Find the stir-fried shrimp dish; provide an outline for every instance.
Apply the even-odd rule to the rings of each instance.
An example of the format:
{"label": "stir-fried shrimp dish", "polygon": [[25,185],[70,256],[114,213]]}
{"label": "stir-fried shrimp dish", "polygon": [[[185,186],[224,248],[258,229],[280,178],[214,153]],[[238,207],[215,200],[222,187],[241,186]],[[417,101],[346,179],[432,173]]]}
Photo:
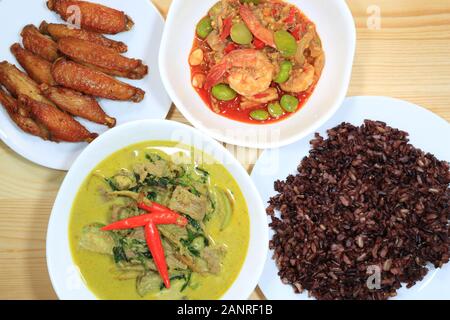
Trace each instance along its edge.
{"label": "stir-fried shrimp dish", "polygon": [[203,100],[214,112],[234,120],[251,123],[268,123],[278,121],[285,118],[301,109],[311,95],[320,77],[325,64],[325,56],[320,38],[313,23],[295,6],[281,0],[221,0],[212,7],[204,18],[197,24],[195,41],[189,57],[189,63],[191,67],[192,84]]}

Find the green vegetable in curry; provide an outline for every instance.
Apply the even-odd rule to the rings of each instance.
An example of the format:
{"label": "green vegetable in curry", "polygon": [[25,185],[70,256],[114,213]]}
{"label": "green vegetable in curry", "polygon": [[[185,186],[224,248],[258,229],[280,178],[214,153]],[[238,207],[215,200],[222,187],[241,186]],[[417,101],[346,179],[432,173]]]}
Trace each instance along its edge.
{"label": "green vegetable in curry", "polygon": [[211,23],[211,19],[208,17],[204,17],[198,24],[196,30],[197,34],[200,38],[204,39],[210,34],[213,29]]}
{"label": "green vegetable in curry", "polygon": [[279,102],[268,103],[268,111],[271,116],[275,118],[277,118],[283,115],[284,113],[284,112]]}
{"label": "green vegetable in curry", "polygon": [[284,30],[280,30],[274,33],[274,39],[277,49],[281,52],[284,57],[294,57],[297,52],[297,50],[298,46],[295,38],[287,31]]}
{"label": "green vegetable in curry", "polygon": [[237,93],[226,84],[216,84],[212,89],[212,95],[217,99],[221,101],[229,101],[235,99],[237,95]]}
{"label": "green vegetable in curry", "polygon": [[282,61],[284,62],[280,63],[280,68],[279,72],[274,80],[274,82],[281,84],[281,83],[285,83],[289,79],[291,71],[292,71],[293,65],[290,61]]}
{"label": "green vegetable in curry", "polygon": [[266,110],[260,109],[256,110],[255,110],[250,113],[250,117],[255,120],[262,121],[264,121],[268,119],[269,118],[269,114]]}
{"label": "green vegetable in curry", "polygon": [[[217,299],[223,294],[236,278],[245,257],[249,236],[248,217],[246,205],[238,186],[224,167],[215,162],[205,161],[209,157],[201,153],[199,161],[189,148],[174,148],[172,143],[160,142],[137,145],[120,151],[104,161],[85,182],[75,202],[70,227],[72,253],[88,286],[101,298],[112,299]],[[100,231],[106,224],[148,213],[139,209],[136,204],[147,198],[183,215],[188,221],[186,228],[175,225],[158,225],[169,273],[171,289],[165,288],[146,243],[143,227],[117,231]]]}
{"label": "green vegetable in curry", "polygon": [[222,11],[223,8],[222,3],[223,2],[219,1],[209,10],[208,14],[213,17],[219,15]]}
{"label": "green vegetable in curry", "polygon": [[286,94],[285,96],[284,94],[280,101],[281,107],[287,112],[294,112],[296,111],[298,107],[299,101],[296,97],[289,95]]}
{"label": "green vegetable in curry", "polygon": [[233,25],[230,32],[231,32],[231,38],[235,43],[243,45],[247,45],[251,43],[253,39],[253,35],[252,34],[245,24],[246,23],[240,22],[238,22]]}

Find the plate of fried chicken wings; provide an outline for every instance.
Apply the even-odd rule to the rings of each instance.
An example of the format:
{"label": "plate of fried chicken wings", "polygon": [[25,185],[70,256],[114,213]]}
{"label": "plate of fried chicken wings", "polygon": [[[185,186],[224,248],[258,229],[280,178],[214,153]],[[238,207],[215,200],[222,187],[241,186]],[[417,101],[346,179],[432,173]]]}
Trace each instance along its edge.
{"label": "plate of fried chicken wings", "polygon": [[97,0],[87,1],[65,0],[1,0],[0,5],[0,18],[4,26],[0,46],[0,137],[11,149],[32,162],[54,169],[67,170],[83,149],[99,135],[113,127],[131,121],[145,119],[164,119],[170,108],[171,102],[160,79],[158,63],[158,53],[164,25],[164,19],[149,0],[124,1],[118,0]]}

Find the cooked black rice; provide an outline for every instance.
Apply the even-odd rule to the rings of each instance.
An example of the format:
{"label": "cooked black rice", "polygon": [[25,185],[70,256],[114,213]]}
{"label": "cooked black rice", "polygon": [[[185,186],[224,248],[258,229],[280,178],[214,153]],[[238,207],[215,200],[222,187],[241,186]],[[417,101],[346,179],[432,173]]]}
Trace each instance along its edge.
{"label": "cooked black rice", "polygon": [[[422,279],[428,273],[427,262],[439,268],[449,261],[450,175],[448,163],[437,159],[432,155],[421,151],[410,144],[407,133],[387,126],[385,123],[366,120],[362,126],[358,127],[344,123],[328,131],[328,140],[316,133],[309,156],[304,158],[298,167],[298,173],[275,183],[276,196],[271,199],[267,211],[272,217],[271,226],[275,233],[270,243],[282,282],[291,285],[297,293],[307,290],[310,296],[320,299],[387,299],[394,296],[404,282],[409,288]],[[376,277],[372,277],[377,270],[381,272],[381,285],[377,287]],[[448,148],[448,141],[442,140],[442,148]],[[275,211],[280,211],[280,218],[276,217]]]}

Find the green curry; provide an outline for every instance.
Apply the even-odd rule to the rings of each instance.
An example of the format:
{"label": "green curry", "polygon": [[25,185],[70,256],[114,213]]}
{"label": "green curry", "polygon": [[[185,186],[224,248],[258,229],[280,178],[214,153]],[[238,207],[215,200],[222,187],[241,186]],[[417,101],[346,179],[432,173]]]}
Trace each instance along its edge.
{"label": "green curry", "polygon": [[[142,143],[128,147],[112,155],[98,165],[82,185],[73,205],[69,230],[70,243],[73,258],[86,284],[97,297],[103,299],[219,299],[237,278],[247,253],[249,238],[249,219],[247,205],[238,185],[229,172],[210,156],[192,148],[170,142],[155,141]],[[151,255],[145,243],[143,228],[115,231],[100,231],[102,227],[113,222],[144,214],[137,206],[137,200],[142,198],[164,205],[186,217],[190,223],[185,227],[170,225],[159,225],[158,229],[161,236],[171,283],[171,289],[165,288]]]}

